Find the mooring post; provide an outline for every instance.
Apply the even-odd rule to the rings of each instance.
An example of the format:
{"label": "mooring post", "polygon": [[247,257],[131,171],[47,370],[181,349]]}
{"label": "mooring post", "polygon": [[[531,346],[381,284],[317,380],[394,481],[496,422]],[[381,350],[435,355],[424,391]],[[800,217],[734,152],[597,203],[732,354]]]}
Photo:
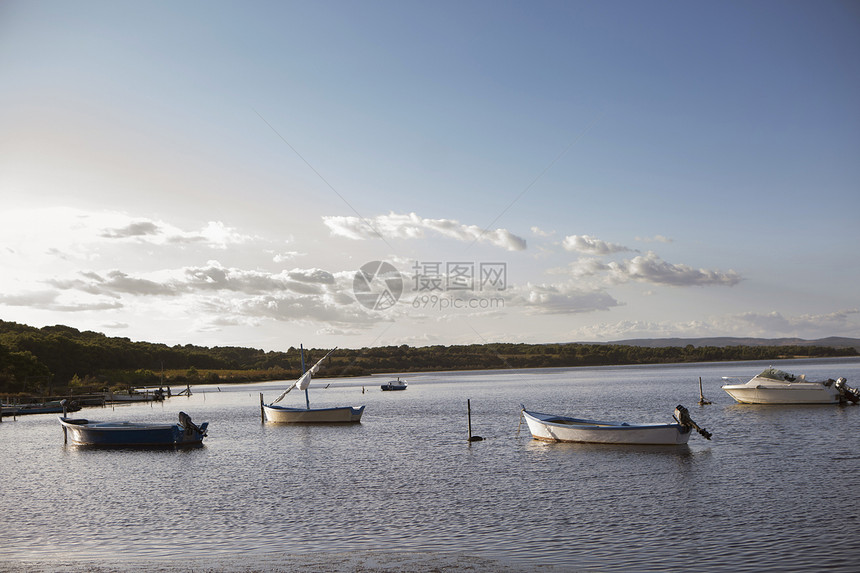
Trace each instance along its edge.
{"label": "mooring post", "polygon": [[261,419],[261,423],[265,423],[265,417],[264,404],[263,393],[260,393],[260,405]]}
{"label": "mooring post", "polygon": [[703,395],[702,383],[702,379],[700,376],[699,378],[700,397],[699,404],[701,406],[711,404],[711,402],[706,400],[705,399]]}
{"label": "mooring post", "polygon": [[470,399],[467,399],[467,410],[468,430],[468,434],[469,440],[470,442],[472,438],[471,419],[471,414]]}
{"label": "mooring post", "polygon": [[468,442],[478,441],[482,441],[484,439],[479,436],[472,436],[471,419],[471,412],[470,399],[467,399],[467,408],[468,430],[469,435]]}

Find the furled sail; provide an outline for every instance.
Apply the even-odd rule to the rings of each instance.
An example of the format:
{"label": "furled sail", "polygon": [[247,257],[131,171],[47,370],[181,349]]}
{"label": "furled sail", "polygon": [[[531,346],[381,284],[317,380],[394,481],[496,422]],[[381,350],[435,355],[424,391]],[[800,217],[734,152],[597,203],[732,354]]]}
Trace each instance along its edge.
{"label": "furled sail", "polygon": [[306,390],[309,386],[313,375],[319,371],[323,362],[337,348],[335,348],[330,351],[309,369],[270,404],[275,404],[281,400],[294,388],[301,390]]}

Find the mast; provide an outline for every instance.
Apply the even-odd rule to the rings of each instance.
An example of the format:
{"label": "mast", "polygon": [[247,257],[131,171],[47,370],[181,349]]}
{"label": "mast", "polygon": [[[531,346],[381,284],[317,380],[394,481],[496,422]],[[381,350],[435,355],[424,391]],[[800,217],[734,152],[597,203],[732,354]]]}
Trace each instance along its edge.
{"label": "mast", "polygon": [[[305,365],[303,347],[300,343],[300,350],[302,366],[302,374],[305,375]],[[306,407],[309,411],[310,408],[309,403],[309,397],[308,388],[305,388]]]}

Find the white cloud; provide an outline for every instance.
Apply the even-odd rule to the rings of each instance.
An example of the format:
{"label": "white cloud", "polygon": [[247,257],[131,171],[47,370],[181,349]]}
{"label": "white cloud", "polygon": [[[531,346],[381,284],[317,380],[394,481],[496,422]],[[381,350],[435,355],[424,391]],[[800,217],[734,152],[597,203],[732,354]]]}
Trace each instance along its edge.
{"label": "white cloud", "polygon": [[306,254],[296,251],[288,251],[276,253],[272,252],[272,261],[276,263],[281,263],[290,261],[301,256],[303,256]]}
{"label": "white cloud", "polygon": [[[139,243],[147,243],[155,245],[173,244],[178,245],[199,244],[218,249],[225,249],[230,246],[249,242],[258,238],[240,233],[235,229],[226,225],[220,221],[209,221],[205,226],[198,230],[184,230],[165,222],[139,218],[133,220],[123,213],[104,213],[84,215],[83,220],[91,220],[94,229],[101,238],[121,240],[132,240]],[[98,228],[103,216],[108,216],[120,225]]]}
{"label": "white cloud", "polygon": [[529,310],[550,314],[561,314],[586,313],[603,310],[607,310],[620,304],[617,300],[603,290],[591,290],[583,289],[572,282],[559,284],[527,284],[521,287],[513,286],[506,295],[512,309],[521,306]]}
{"label": "white cloud", "polygon": [[485,230],[475,225],[465,225],[455,220],[445,219],[431,219],[423,218],[414,213],[404,214],[396,214],[392,212],[387,215],[382,215],[368,219],[349,216],[324,216],[323,221],[333,235],[355,240],[378,238],[389,239],[414,239],[426,237],[428,231],[446,237],[465,242],[485,242],[510,251],[518,251],[526,249],[526,241],[504,229]]}
{"label": "white cloud", "polygon": [[637,256],[632,259],[619,262],[609,262],[607,266],[615,279],[620,282],[633,280],[655,284],[660,284],[674,286],[703,286],[718,285],[731,286],[737,284],[741,279],[740,275],[732,270],[726,272],[703,269],[698,269],[682,264],[672,264],[664,261],[653,252],[650,251],[644,255]]}
{"label": "white cloud", "polygon": [[539,227],[533,225],[530,230],[535,235],[541,237],[549,237],[555,234],[555,231],[545,231]]}
{"label": "white cloud", "polygon": [[653,242],[668,243],[672,243],[673,239],[658,234],[652,237],[636,237],[635,240],[641,242]]}
{"label": "white cloud", "polygon": [[698,269],[682,264],[672,264],[662,260],[659,256],[651,252],[630,259],[605,263],[596,258],[583,257],[570,263],[566,268],[549,270],[553,274],[565,274],[580,280],[594,277],[605,286],[635,281],[657,285],[678,286],[731,286],[740,282],[741,278],[735,271],[730,270],[725,272],[716,270]]}
{"label": "white cloud", "polygon": [[562,245],[567,251],[575,251],[587,254],[596,255],[607,255],[622,252],[626,252],[634,250],[619,244],[610,243],[588,235],[571,235],[564,238]]}

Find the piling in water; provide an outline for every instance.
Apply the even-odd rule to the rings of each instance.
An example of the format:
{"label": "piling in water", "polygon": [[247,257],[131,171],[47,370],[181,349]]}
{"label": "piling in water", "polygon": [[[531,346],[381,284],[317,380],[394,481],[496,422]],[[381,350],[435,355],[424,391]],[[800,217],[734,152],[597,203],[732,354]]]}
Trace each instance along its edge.
{"label": "piling in water", "polygon": [[469,442],[478,441],[482,441],[483,438],[479,436],[472,436],[471,417],[471,412],[470,399],[467,399],[467,408],[468,430],[469,437],[468,440]]}

